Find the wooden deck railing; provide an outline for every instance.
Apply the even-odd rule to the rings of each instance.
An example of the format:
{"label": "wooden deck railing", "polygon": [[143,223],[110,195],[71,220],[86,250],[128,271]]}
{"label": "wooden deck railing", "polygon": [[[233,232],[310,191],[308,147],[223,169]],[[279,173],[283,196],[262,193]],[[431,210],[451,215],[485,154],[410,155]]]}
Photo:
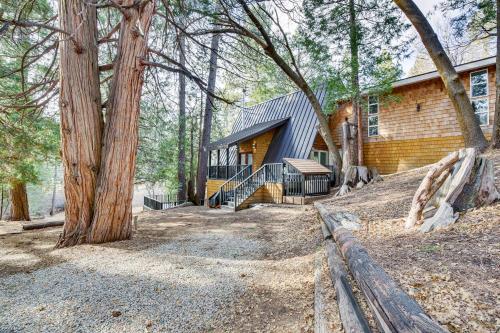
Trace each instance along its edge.
{"label": "wooden deck railing", "polygon": [[153,210],[162,210],[178,206],[186,203],[186,200],[177,200],[176,196],[172,195],[154,195],[150,197],[144,195],[144,207]]}
{"label": "wooden deck railing", "polygon": [[248,165],[216,165],[214,166],[209,166],[208,169],[208,179],[215,179],[226,180],[230,179],[240,172],[244,169],[248,167]]}

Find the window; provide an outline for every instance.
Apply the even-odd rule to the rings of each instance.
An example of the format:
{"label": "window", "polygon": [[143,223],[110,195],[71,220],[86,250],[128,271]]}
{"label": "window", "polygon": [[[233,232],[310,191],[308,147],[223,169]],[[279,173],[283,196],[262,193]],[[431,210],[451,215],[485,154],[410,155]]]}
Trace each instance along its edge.
{"label": "window", "polygon": [[251,153],[240,153],[240,164],[243,165],[252,165],[253,161],[253,154]]}
{"label": "window", "polygon": [[310,154],[310,159],[314,160],[319,163],[323,165],[328,165],[328,151],[326,151],[312,150]]}
{"label": "window", "polygon": [[489,121],[489,115],[488,82],[488,70],[482,70],[480,71],[472,72],[470,75],[470,88],[471,102],[475,113],[480,125],[488,125]]}
{"label": "window", "polygon": [[368,99],[368,136],[370,137],[379,135],[379,126],[378,128],[379,120],[379,101],[378,96],[369,96]]}

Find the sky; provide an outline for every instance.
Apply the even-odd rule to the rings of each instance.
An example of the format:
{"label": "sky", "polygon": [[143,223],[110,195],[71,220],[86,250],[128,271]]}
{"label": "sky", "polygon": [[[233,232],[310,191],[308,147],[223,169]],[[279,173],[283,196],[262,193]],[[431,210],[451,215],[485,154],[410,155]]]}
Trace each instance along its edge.
{"label": "sky", "polygon": [[[430,22],[434,29],[436,29],[436,26],[443,21],[443,15],[434,11],[434,7],[442,0],[413,0],[418,6],[423,13],[427,16]],[[406,75],[414,63],[416,55],[415,53],[409,58],[404,60],[402,64],[403,71]],[[417,33],[412,26],[412,28],[415,34]]]}

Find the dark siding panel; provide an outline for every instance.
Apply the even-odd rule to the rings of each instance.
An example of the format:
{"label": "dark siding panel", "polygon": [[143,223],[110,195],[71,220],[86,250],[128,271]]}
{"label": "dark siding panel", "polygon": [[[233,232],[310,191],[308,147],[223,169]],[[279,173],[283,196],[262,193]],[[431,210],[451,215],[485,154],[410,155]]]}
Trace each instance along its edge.
{"label": "dark siding panel", "polygon": [[[281,96],[246,109],[246,118],[243,123],[241,111],[234,125],[232,133],[240,131],[255,124],[290,117],[288,123],[281,127],[274,137],[264,160],[264,163],[282,162],[282,158],[307,158],[317,133],[318,120],[307,98],[300,90],[291,94]],[[317,92],[318,99],[322,105],[324,105],[325,93],[323,89]],[[230,164],[236,164],[236,149],[230,151]]]}
{"label": "dark siding panel", "polygon": [[290,106],[291,110],[290,111],[294,116],[293,118],[292,129],[284,139],[284,143],[285,145],[282,151],[280,158],[285,158],[293,156],[297,156],[294,158],[302,158],[301,150],[303,150],[304,140],[309,134],[310,136],[309,129],[310,123],[314,114],[311,115],[310,104],[307,98],[302,94],[297,94],[296,99]]}

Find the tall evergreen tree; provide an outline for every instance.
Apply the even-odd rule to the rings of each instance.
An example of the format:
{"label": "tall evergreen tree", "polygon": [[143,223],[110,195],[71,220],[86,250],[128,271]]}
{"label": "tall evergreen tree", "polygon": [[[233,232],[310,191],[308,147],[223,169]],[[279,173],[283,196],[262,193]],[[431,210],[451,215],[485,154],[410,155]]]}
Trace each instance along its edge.
{"label": "tall evergreen tree", "polygon": [[498,28],[500,19],[500,0],[480,0],[476,1],[460,0],[449,0],[442,3],[441,8],[451,16],[451,21],[455,34],[459,37],[463,37],[464,34],[468,34],[467,39],[472,43],[479,40],[490,39],[495,39],[496,48],[496,95],[491,146],[498,149],[500,148],[500,36],[498,32]]}
{"label": "tall evergreen tree", "polygon": [[[341,78],[343,84],[335,86],[344,88],[342,93],[336,93],[344,98],[348,97],[352,102],[354,124],[360,129],[362,128],[361,96],[361,87],[370,87],[380,91],[387,90],[387,83],[397,79],[400,73],[395,64],[388,70],[382,66],[392,59],[401,58],[407,54],[409,40],[405,39],[404,35],[409,26],[403,19],[396,6],[389,0],[377,0],[359,1],[355,0],[341,1],[315,0],[304,0],[305,26],[301,32],[305,35],[304,42],[314,57],[329,58],[337,73],[345,73],[344,77],[336,75],[333,79]],[[343,162],[349,164],[363,164],[362,135],[357,135],[357,149],[353,149],[352,160]]]}
{"label": "tall evergreen tree", "polygon": [[434,63],[441,77],[449,97],[454,107],[459,125],[467,147],[477,147],[484,150],[488,144],[476,118],[472,105],[463,85],[453,65],[445,51],[432,27],[418,7],[412,0],[394,0],[399,7],[416,29],[422,41]]}

